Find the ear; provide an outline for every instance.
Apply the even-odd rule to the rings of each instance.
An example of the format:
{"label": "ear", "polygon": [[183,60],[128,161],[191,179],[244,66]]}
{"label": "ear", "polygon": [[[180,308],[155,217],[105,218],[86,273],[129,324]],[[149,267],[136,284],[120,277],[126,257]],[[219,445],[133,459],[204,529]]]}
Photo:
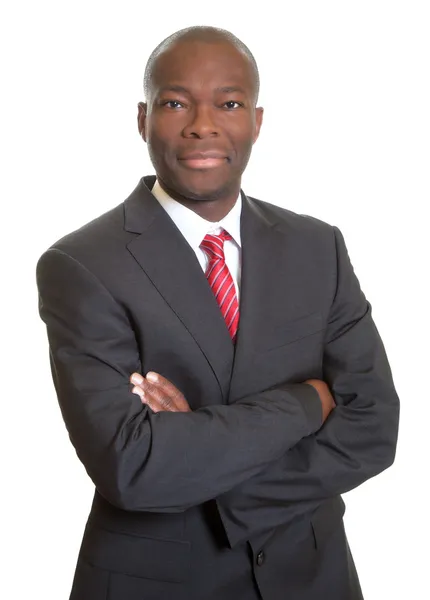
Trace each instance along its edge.
{"label": "ear", "polygon": [[146,124],[147,108],[147,104],[139,101],[138,106],[138,127],[139,133],[142,137],[145,142],[147,141],[146,138]]}
{"label": "ear", "polygon": [[261,107],[257,107],[255,110],[255,129],[253,143],[255,143],[258,139],[261,127],[262,126],[263,116],[264,109]]}

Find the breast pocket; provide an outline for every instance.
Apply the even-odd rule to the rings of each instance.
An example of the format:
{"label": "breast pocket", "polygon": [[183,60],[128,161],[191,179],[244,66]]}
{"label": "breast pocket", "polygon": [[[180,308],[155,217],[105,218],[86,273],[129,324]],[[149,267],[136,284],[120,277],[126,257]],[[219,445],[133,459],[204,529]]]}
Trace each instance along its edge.
{"label": "breast pocket", "polygon": [[278,349],[305,338],[324,331],[326,324],[324,319],[320,311],[298,317],[284,324],[267,328],[262,340],[260,340],[260,351],[265,352]]}

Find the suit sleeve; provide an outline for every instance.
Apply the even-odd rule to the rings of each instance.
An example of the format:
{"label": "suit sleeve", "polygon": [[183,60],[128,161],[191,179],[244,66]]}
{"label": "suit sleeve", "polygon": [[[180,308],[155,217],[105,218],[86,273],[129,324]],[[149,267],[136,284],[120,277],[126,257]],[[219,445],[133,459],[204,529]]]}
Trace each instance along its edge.
{"label": "suit sleeve", "polygon": [[371,315],[371,308],[362,291],[349,259],[343,237],[338,229],[334,228],[337,253],[337,288],[330,314],[323,354],[323,377],[335,398],[336,406],[320,430],[301,440],[270,466],[246,482],[217,499],[218,508],[231,546],[264,530],[287,524],[301,514],[311,512],[325,499],[347,492],[390,466],[394,461],[398,430],[399,403],[384,347]]}
{"label": "suit sleeve", "polygon": [[217,496],[247,480],[322,425],[322,412],[318,395],[310,385],[294,385],[285,390],[274,390],[251,400],[245,399],[234,406],[218,405],[203,408],[190,413],[172,412],[154,413],[132,392],[129,377],[133,371],[141,372],[141,363],[136,339],[126,310],[88,269],[72,257],[57,249],[49,249],[39,260],[37,270],[40,314],[47,327],[52,375],[63,418],[75,450],[99,492],[111,503],[126,510],[164,512],[179,512]]}

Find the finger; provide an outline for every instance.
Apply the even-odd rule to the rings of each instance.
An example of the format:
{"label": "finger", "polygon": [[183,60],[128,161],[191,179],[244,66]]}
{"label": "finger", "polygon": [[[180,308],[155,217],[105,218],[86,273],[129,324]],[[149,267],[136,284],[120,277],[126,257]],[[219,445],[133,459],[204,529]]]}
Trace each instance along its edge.
{"label": "finger", "polygon": [[142,399],[142,403],[146,405],[155,413],[162,412],[166,410],[153,398],[145,393],[145,397]]}
{"label": "finger", "polygon": [[154,372],[147,372],[146,378],[149,382],[163,389],[167,395],[174,397],[177,396],[182,396],[182,394],[178,388],[166,378],[159,374]]}
{"label": "finger", "polygon": [[156,389],[154,385],[147,381],[143,376],[138,373],[133,373],[130,377],[130,382],[137,388],[135,393],[138,393],[138,389],[139,389],[143,392],[147,393],[155,390]]}
{"label": "finger", "polygon": [[187,412],[191,410],[187,402],[181,392],[172,384],[167,379],[156,373],[150,372],[149,377],[145,378],[138,373],[133,373],[129,379],[137,388],[135,393],[140,393],[151,394],[152,396],[164,410],[175,412]]}
{"label": "finger", "polygon": [[144,390],[139,386],[134,386],[132,390],[131,389],[132,393],[139,395],[141,399],[143,399],[145,394]]}
{"label": "finger", "polygon": [[179,409],[170,397],[166,396],[162,390],[153,385],[143,382],[143,385],[137,385],[133,387],[132,392],[140,396],[141,401],[147,404],[156,412],[160,410],[175,412],[179,412]]}
{"label": "finger", "polygon": [[155,398],[151,396],[151,394],[143,391],[140,386],[135,386],[131,391],[140,397],[142,403],[146,405],[154,412],[158,412],[166,410]]}
{"label": "finger", "polygon": [[189,405],[181,391],[177,388],[168,380],[164,377],[157,373],[153,372],[147,372],[146,379],[154,385],[163,391],[163,393],[173,400],[173,403],[177,406],[180,411],[189,411],[190,409]]}
{"label": "finger", "polygon": [[154,413],[162,412],[166,410],[157,403],[154,399],[146,398],[142,401],[142,404],[144,404],[150,408]]}
{"label": "finger", "polygon": [[140,385],[144,382],[144,378],[140,373],[134,372],[130,377],[130,382],[136,385]]}
{"label": "finger", "polygon": [[147,395],[152,399],[156,401],[162,408],[164,410],[172,412],[176,412],[180,410],[176,405],[175,399],[167,395],[164,390],[156,385],[150,384],[148,382],[148,391],[145,390],[145,395]]}
{"label": "finger", "polygon": [[157,389],[159,388],[163,390],[164,394],[170,397],[183,397],[182,393],[168,380],[159,374],[154,372],[148,372],[146,378],[136,372],[131,375],[130,380],[133,384],[141,387],[144,391],[148,389]]}

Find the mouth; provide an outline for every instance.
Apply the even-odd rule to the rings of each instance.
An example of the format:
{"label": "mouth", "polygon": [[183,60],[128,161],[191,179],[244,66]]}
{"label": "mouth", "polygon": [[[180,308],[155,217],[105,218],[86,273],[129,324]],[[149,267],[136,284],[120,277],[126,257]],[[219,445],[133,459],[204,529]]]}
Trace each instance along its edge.
{"label": "mouth", "polygon": [[181,156],[178,160],[185,168],[202,170],[203,169],[213,169],[221,166],[228,162],[228,157],[221,153],[213,151],[214,152],[206,152],[194,153]]}

